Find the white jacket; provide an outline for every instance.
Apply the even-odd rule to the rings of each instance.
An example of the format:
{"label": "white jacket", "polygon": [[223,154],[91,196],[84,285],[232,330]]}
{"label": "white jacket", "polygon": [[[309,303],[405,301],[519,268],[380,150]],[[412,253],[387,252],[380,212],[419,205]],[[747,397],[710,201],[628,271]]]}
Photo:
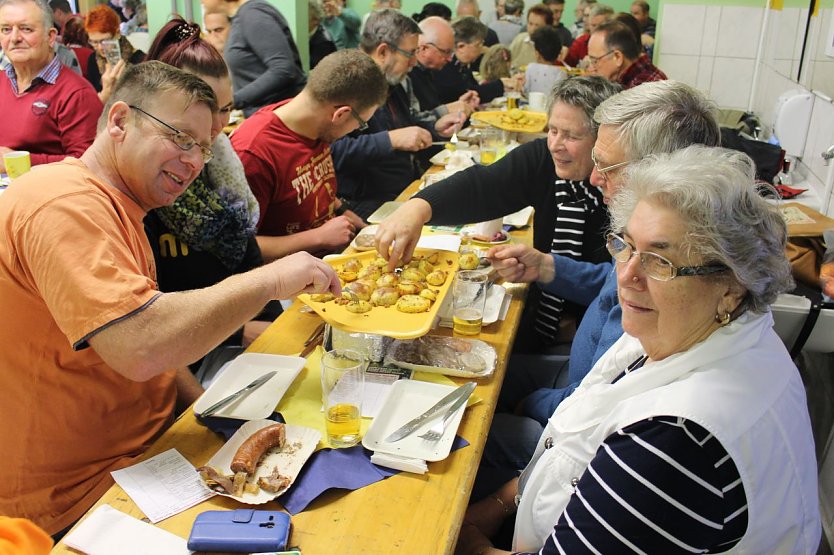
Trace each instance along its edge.
{"label": "white jacket", "polygon": [[546,426],[533,458],[523,473],[513,549],[523,551],[538,551],[556,523],[574,491],[572,480],[580,478],[605,438],[621,428],[653,416],[680,416],[695,422],[716,436],[739,470],[748,504],[748,530],[731,553],[816,554],[821,532],[818,504],[816,460],[804,389],[797,370],[773,328],[770,313],[762,315],[746,314],[687,351],[649,364],[611,384],[612,380],[644,352],[637,339],[624,334],[598,362],[573,394],[562,402]]}

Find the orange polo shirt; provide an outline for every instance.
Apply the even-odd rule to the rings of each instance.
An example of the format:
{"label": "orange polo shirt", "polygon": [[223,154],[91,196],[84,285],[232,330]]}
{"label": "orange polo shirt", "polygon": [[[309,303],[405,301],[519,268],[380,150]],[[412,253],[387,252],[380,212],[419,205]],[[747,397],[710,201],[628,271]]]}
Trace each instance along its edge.
{"label": "orange polo shirt", "polygon": [[72,159],[40,166],[15,181],[0,198],[0,368],[0,445],[3,455],[4,479],[0,480],[0,515],[29,518],[52,535],[78,519],[112,485],[111,471],[131,465],[171,422],[175,399],[174,370],[144,382],[131,381],[109,368],[85,341],[100,329],[151,304],[157,295],[153,257],[143,229],[144,210],[128,197],[96,177],[79,160]]}

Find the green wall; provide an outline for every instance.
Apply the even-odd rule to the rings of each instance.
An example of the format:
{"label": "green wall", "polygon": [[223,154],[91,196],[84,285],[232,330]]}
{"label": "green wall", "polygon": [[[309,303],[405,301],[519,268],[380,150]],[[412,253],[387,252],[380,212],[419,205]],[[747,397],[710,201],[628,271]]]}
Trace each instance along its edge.
{"label": "green wall", "polygon": [[[309,68],[308,27],[308,5],[307,0],[268,0],[279,9],[287,20],[292,33],[300,52],[305,69]],[[201,5],[199,0],[146,0],[147,6],[149,29],[152,38],[156,32],[165,24],[174,12],[184,17],[187,12],[186,3],[190,3],[194,21],[202,24],[201,17]],[[176,8],[172,13],[172,2],[176,2]]]}
{"label": "green wall", "polygon": [[[423,5],[429,1],[438,1],[450,7],[454,13],[456,4],[456,0],[402,0],[402,11],[410,16],[421,11]],[[369,11],[372,0],[348,0],[348,5],[361,15],[363,15]],[[566,0],[566,6],[562,22],[569,27],[574,21],[574,10],[577,4],[576,0]],[[611,6],[617,11],[623,11],[628,12],[633,0],[610,0],[605,3]],[[657,18],[659,0],[649,0],[650,10],[651,17]],[[525,0],[525,8],[537,3],[534,0]],[[287,0],[284,0],[284,3],[291,3]]]}

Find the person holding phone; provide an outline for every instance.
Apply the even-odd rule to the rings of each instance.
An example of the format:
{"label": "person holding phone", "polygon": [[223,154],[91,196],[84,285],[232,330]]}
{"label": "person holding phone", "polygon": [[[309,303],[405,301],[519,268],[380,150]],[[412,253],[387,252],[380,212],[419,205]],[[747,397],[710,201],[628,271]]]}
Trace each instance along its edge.
{"label": "person holding phone", "polygon": [[88,12],[85,22],[85,28],[89,37],[90,46],[96,51],[95,63],[89,64],[86,76],[98,93],[102,102],[106,102],[110,95],[110,91],[127,64],[141,63],[145,58],[145,53],[140,50],[134,48],[126,38],[120,34],[120,20],[118,14],[111,8],[106,5],[97,5]]}

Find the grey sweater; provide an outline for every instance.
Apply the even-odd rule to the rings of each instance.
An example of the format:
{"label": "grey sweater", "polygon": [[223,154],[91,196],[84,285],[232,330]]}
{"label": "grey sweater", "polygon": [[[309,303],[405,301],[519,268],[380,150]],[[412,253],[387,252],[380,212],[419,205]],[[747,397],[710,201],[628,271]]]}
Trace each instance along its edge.
{"label": "grey sweater", "polygon": [[234,18],[225,47],[225,57],[230,69],[234,93],[234,106],[243,110],[247,117],[259,108],[296,95],[304,87],[306,80],[299,53],[285,18],[274,6],[264,0],[249,0],[240,7]]}

